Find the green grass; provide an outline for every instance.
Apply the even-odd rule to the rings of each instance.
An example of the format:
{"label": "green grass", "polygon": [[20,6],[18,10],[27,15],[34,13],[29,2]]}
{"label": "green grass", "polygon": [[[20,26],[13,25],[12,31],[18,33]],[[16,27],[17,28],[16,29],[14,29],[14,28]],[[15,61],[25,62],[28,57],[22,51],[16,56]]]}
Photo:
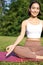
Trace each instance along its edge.
{"label": "green grass", "polygon": [[[14,43],[17,37],[5,36],[0,36],[0,51],[5,51],[5,50],[7,46]],[[18,62],[20,63],[10,62],[0,62],[0,65],[43,65],[43,62],[20,62],[22,63]],[[26,38],[24,38],[19,45],[24,45]],[[43,46],[43,38],[41,38],[41,43]]]}

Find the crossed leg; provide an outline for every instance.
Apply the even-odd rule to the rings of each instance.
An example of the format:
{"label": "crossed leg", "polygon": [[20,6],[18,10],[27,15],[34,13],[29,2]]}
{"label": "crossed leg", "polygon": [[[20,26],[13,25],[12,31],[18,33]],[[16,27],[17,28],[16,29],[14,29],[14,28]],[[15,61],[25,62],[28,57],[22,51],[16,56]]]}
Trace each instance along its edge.
{"label": "crossed leg", "polygon": [[24,58],[36,58],[36,55],[27,47],[19,46],[15,46],[17,47],[13,50],[19,57]]}
{"label": "crossed leg", "polygon": [[37,55],[42,56],[43,56],[43,46],[38,47],[38,50],[36,52]]}
{"label": "crossed leg", "polygon": [[[39,50],[36,52],[35,53],[31,51],[28,47],[19,46],[15,46],[17,47],[13,50],[17,55],[18,56],[22,58],[32,58],[43,59],[43,47],[41,48],[40,46],[40,50]],[[40,56],[40,54],[41,54],[41,55]]]}

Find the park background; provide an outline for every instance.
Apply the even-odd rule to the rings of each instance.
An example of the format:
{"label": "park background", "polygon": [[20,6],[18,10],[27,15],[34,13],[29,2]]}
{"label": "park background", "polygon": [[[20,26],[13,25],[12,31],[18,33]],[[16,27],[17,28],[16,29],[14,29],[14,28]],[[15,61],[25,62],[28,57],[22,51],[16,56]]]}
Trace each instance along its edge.
{"label": "park background", "polygon": [[[21,24],[23,20],[27,19],[29,17],[28,13],[28,9],[30,2],[34,1],[32,0],[0,0],[0,35],[5,36],[18,36],[20,33],[21,28],[20,30],[21,26]],[[37,0],[40,2],[41,6],[41,13],[43,13],[43,0]],[[43,15],[42,15],[38,17],[41,19],[43,19]],[[42,35],[43,37],[43,34]]]}
{"label": "park background", "polygon": [[[28,11],[28,9],[30,2],[34,1],[32,0],[0,0],[0,51],[5,51],[6,46],[10,45],[11,44],[15,41],[17,37],[20,33],[21,29],[21,25],[22,21],[28,18],[29,18]],[[12,63],[8,62],[7,63],[5,62],[0,62],[0,65],[39,65],[37,64],[42,65],[43,65],[43,62],[38,62],[40,63],[34,62],[30,62],[18,63],[14,63],[10,62]],[[43,19],[43,0],[38,0],[36,1],[40,2],[41,6],[41,15],[39,17],[42,21]],[[42,46],[43,44],[43,32],[42,30],[41,40]],[[26,36],[25,34],[25,37],[21,43],[19,44],[22,45],[23,45],[24,41],[25,43]]]}

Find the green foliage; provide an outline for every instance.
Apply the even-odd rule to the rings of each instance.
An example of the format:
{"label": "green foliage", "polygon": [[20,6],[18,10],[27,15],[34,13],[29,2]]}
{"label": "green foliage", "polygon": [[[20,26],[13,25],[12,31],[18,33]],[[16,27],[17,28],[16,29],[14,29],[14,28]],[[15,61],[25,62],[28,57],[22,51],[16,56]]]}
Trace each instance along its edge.
{"label": "green foliage", "polygon": [[4,35],[15,35],[13,36],[19,35],[20,30],[22,21],[28,17],[27,8],[28,8],[28,4],[29,4],[28,0],[27,1],[25,0],[17,0],[16,2],[12,2],[10,6],[9,5],[10,9],[5,11],[7,11],[7,13],[5,13],[5,16],[3,16],[0,23],[1,23],[0,26],[1,24],[0,31],[3,36]]}
{"label": "green foliage", "polygon": [[[1,17],[3,18],[0,19],[0,35],[4,35],[15,36],[19,35],[21,30],[21,25],[22,21],[28,18],[29,17],[28,14],[28,7],[30,3],[30,0],[18,0],[13,2],[9,5],[9,8],[11,9],[7,10],[6,9],[5,15]],[[42,9],[41,9],[43,13],[43,5],[41,0],[41,4]],[[43,19],[43,16],[40,16],[41,19]],[[6,12],[7,12],[7,13],[6,14]],[[39,0],[39,1],[40,1],[40,0]]]}

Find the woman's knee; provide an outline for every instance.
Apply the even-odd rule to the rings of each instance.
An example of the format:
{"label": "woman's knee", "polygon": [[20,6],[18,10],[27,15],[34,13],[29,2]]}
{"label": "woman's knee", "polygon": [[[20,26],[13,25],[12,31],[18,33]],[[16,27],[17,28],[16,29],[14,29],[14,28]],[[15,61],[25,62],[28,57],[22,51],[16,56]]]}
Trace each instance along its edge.
{"label": "woman's knee", "polygon": [[16,46],[13,51],[15,52],[19,50],[21,47],[22,46]]}

